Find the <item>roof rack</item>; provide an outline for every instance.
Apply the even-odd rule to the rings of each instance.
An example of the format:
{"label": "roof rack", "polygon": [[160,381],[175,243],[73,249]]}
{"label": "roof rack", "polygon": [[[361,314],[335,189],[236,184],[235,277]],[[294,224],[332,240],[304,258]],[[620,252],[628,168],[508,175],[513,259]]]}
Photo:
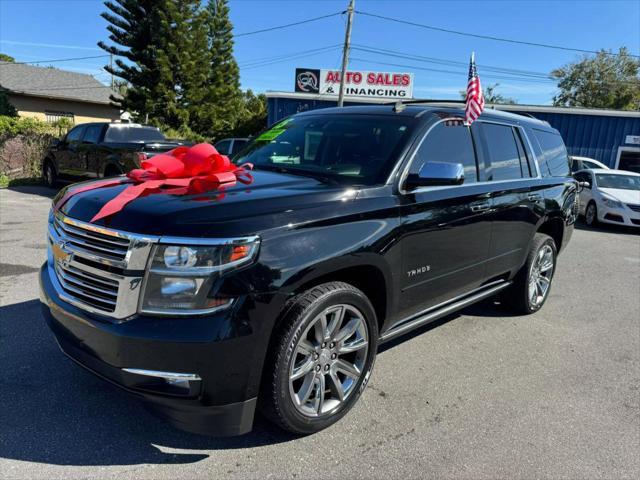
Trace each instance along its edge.
{"label": "roof rack", "polygon": [[454,104],[466,104],[465,100],[446,100],[424,99],[409,99],[405,100],[398,100],[391,102],[386,103],[389,105],[394,105],[394,112],[400,112],[404,109],[406,105],[419,104],[441,104],[445,103]]}

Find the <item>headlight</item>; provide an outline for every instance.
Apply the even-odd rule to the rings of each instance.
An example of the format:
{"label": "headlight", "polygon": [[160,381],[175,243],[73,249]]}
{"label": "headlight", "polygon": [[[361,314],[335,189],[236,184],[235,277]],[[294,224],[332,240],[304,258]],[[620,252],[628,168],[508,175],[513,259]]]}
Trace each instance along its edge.
{"label": "headlight", "polygon": [[609,208],[622,208],[623,206],[621,202],[617,200],[612,197],[606,196],[603,195],[602,200],[603,198],[603,203]]}
{"label": "headlight", "polygon": [[155,246],[151,254],[151,259],[146,276],[140,309],[141,313],[190,315],[207,313],[230,306],[233,299],[210,296],[211,288],[215,281],[222,273],[252,262],[257,255],[259,240],[256,236],[246,238],[223,240],[209,240],[191,244],[160,244]]}

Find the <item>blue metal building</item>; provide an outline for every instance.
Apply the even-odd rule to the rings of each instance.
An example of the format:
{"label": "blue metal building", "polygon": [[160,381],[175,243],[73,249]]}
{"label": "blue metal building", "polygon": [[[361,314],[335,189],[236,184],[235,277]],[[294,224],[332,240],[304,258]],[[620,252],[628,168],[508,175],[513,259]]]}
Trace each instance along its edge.
{"label": "blue metal building", "polygon": [[[600,161],[614,168],[623,168],[640,172],[640,112],[592,109],[517,105],[498,105],[498,109],[532,116],[547,122],[561,133],[570,155],[589,157]],[[324,95],[280,92],[268,92],[266,96],[268,101],[268,125],[299,112],[336,106],[337,98]],[[344,105],[356,105],[389,102],[389,100],[371,99],[359,99],[355,101],[346,101]]]}

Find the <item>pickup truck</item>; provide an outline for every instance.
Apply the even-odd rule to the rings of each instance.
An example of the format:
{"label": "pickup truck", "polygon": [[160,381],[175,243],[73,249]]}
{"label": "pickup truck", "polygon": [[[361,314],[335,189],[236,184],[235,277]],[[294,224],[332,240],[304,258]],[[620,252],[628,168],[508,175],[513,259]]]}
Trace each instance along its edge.
{"label": "pickup truck", "polygon": [[45,184],[51,187],[59,181],[66,182],[74,182],[118,175],[140,166],[140,161],[159,153],[169,151],[183,143],[167,140],[157,127],[128,123],[112,123],[102,122],[80,124],[69,131],[63,139],[54,141],[46,153],[42,165],[43,179]]}
{"label": "pickup truck", "polygon": [[[256,137],[237,155],[236,164],[253,163],[253,183],[225,187],[224,195],[162,191],[134,199],[115,215],[92,221],[101,208],[127,187],[121,184],[69,194],[61,190],[48,219],[48,258],[40,272],[42,311],[63,352],[82,366],[143,399],[150,408],[179,428],[202,433],[235,435],[251,431],[256,408],[283,429],[306,435],[334,424],[354,406],[369,381],[379,345],[469,305],[500,294],[504,305],[521,314],[534,314],[548,301],[559,255],[570,240],[577,214],[578,183],[570,176],[567,152],[560,134],[543,121],[494,110],[486,111],[470,126],[464,125],[465,109],[444,104],[424,103],[395,108],[387,105],[330,108],[296,114]],[[108,419],[96,417],[90,428]],[[409,355],[403,368],[412,369]]]}

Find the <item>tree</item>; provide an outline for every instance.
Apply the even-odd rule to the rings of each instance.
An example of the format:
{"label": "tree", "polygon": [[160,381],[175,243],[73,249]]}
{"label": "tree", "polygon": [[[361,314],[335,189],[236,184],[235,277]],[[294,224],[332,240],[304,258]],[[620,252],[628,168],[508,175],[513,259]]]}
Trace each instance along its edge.
{"label": "tree", "polygon": [[593,57],[585,57],[580,61],[567,64],[551,72],[551,75],[559,80],[558,87],[560,91],[553,99],[554,105],[559,106],[605,108],[628,110],[640,110],[640,60],[630,56],[627,49],[622,46],[616,56],[609,51],[602,50]]}
{"label": "tree", "polygon": [[0,53],[0,62],[16,63],[15,62],[15,58],[9,55],[2,53]]}
{"label": "tree", "polygon": [[239,114],[238,122],[233,132],[233,137],[246,137],[254,135],[263,129],[267,126],[267,100],[264,94],[255,95],[250,89],[243,93],[243,106]]}
{"label": "tree", "polygon": [[227,135],[235,128],[238,118],[238,113],[242,108],[242,93],[240,89],[239,69],[233,54],[233,26],[229,19],[229,9],[227,0],[209,0],[207,7],[207,16],[210,62],[210,70],[208,80],[208,86],[204,100],[204,109],[198,120],[197,130],[215,139]]}
{"label": "tree", "polygon": [[[516,104],[518,100],[508,97],[506,97],[496,91],[498,86],[501,84],[497,83],[487,86],[483,88],[483,96],[486,104]],[[461,99],[466,99],[466,90],[460,91]]]}
{"label": "tree", "polygon": [[3,116],[17,117],[18,115],[16,108],[9,102],[8,96],[6,90],[0,87],[0,115]]}
{"label": "tree", "polygon": [[116,106],[131,113],[139,120],[149,119],[151,123],[177,129],[187,128],[189,122],[188,91],[195,88],[191,79],[191,70],[194,65],[208,64],[206,49],[194,51],[192,37],[197,34],[204,39],[205,32],[194,32],[196,28],[204,29],[203,23],[193,21],[200,10],[200,0],[182,0],[178,2],[171,0],[109,0],[104,3],[108,10],[100,15],[110,23],[107,27],[112,46],[99,41],[99,46],[116,57],[114,68],[106,65],[105,70],[125,81],[127,88],[122,98],[111,97]]}

